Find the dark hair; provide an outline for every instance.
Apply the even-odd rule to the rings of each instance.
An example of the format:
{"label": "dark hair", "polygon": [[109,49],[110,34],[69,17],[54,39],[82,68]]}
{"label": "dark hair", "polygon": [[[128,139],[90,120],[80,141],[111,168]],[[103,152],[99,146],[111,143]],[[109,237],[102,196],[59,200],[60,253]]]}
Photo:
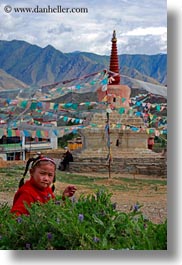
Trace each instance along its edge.
{"label": "dark hair", "polygon": [[[23,176],[20,181],[19,184],[19,188],[24,185],[24,179],[29,169],[31,163],[31,168],[33,168],[38,165],[41,161],[49,161],[56,166],[56,164],[52,158],[46,157],[40,154],[39,155],[35,157],[29,158],[26,164],[25,170],[23,174]],[[56,176],[54,175],[53,183],[52,188],[53,193],[55,189],[55,185],[54,184],[56,180]]]}

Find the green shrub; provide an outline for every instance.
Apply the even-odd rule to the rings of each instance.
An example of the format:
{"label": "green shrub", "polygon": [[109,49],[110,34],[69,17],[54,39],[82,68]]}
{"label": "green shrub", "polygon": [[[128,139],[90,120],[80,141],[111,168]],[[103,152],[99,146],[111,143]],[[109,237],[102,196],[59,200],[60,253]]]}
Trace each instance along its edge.
{"label": "green shrub", "polygon": [[145,218],[140,210],[140,206],[136,205],[129,213],[120,212],[116,210],[116,205],[111,202],[111,194],[104,190],[98,190],[95,194],[86,196],[81,195],[77,202],[67,199],[63,203],[58,196],[55,201],[52,200],[45,204],[34,203],[29,210],[30,216],[23,215],[18,217],[11,214],[8,204],[2,204],[0,207],[0,250],[20,250],[24,249],[37,250],[109,250],[122,250],[126,249],[133,250],[167,250],[167,222],[160,224],[155,224]]}

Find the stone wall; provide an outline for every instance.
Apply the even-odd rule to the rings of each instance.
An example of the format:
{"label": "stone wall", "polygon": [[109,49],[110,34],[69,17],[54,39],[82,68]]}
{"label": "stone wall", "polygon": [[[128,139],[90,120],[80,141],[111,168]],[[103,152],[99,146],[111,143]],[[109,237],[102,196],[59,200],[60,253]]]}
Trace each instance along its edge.
{"label": "stone wall", "polygon": [[[119,174],[134,174],[149,175],[163,177],[167,177],[167,162],[165,157],[160,156],[156,158],[154,157],[146,157],[120,158],[114,158],[111,162],[110,166],[110,170],[112,173]],[[76,158],[75,161],[70,163],[69,170],[70,172],[85,173],[107,173],[109,172],[109,165],[108,161],[104,158],[90,158],[86,157],[88,158]]]}

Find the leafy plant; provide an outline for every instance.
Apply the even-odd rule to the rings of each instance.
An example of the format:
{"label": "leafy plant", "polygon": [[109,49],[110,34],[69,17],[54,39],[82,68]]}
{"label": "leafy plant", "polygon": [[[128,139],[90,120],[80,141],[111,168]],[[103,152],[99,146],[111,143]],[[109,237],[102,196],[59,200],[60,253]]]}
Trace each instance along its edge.
{"label": "leafy plant", "polygon": [[140,210],[142,206],[137,203],[133,207],[129,213],[120,212],[116,210],[116,205],[111,202],[111,198],[112,194],[105,189],[100,189],[91,195],[81,195],[76,202],[68,198],[63,202],[59,196],[45,204],[33,203],[30,209],[28,208],[30,215],[15,216],[11,214],[8,204],[2,204],[0,207],[0,249],[9,250],[17,250],[21,249],[38,250],[111,250],[109,249],[120,250],[126,249],[133,250],[163,250],[167,249],[167,222],[160,224],[155,224],[145,218]]}

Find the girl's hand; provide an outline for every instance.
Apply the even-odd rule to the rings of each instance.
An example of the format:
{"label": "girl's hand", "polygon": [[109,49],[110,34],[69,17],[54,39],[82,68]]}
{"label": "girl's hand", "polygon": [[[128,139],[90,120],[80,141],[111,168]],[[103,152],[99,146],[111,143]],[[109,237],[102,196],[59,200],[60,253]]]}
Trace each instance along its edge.
{"label": "girl's hand", "polygon": [[75,186],[69,185],[71,186],[67,186],[63,193],[63,198],[68,197],[72,197],[77,189],[76,188]]}

